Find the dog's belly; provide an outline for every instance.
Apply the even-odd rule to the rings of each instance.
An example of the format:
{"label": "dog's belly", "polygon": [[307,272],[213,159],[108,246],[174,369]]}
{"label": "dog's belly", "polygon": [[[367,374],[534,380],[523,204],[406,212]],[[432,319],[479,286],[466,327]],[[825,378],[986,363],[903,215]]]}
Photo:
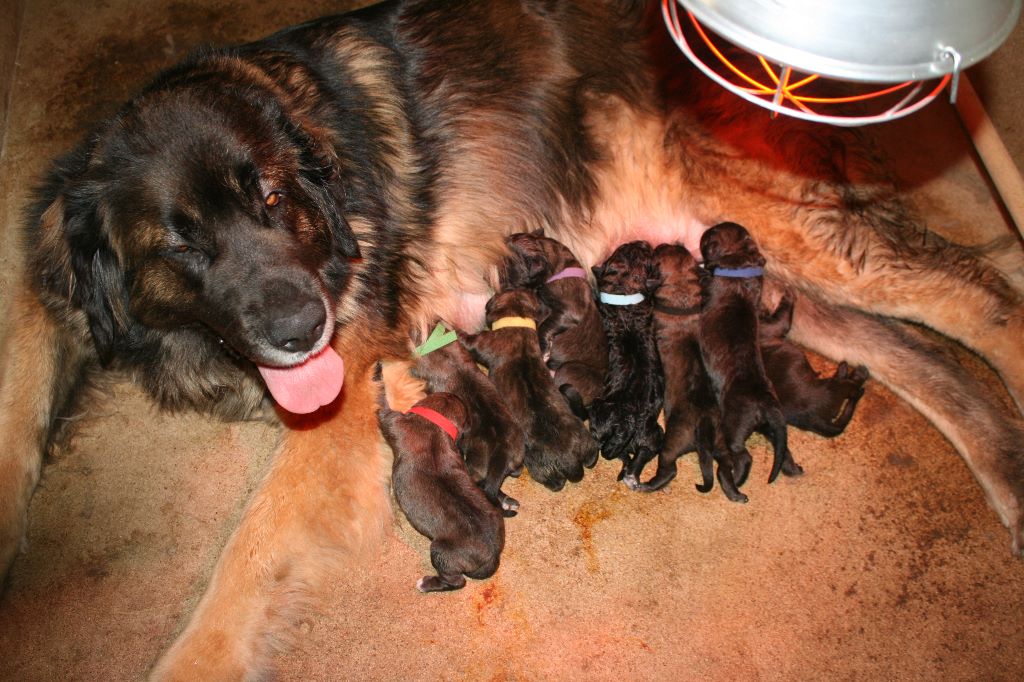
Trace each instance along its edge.
{"label": "dog's belly", "polygon": [[[585,265],[590,266],[601,262],[620,244],[639,239],[647,240],[652,246],[674,242],[684,245],[699,260],[699,238],[709,226],[722,218],[710,215],[702,202],[695,201],[694,184],[685,177],[685,169],[667,152],[665,119],[641,112],[614,98],[587,119],[594,140],[603,146],[602,160],[592,168],[597,187],[595,206],[582,225],[566,226],[566,235],[557,230],[555,236],[569,245]],[[683,140],[677,140],[676,155]]]}

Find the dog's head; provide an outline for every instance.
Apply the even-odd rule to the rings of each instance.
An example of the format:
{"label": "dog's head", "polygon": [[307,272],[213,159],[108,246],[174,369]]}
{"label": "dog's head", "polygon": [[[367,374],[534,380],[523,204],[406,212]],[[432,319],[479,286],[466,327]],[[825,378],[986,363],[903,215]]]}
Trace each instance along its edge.
{"label": "dog's head", "polygon": [[343,215],[344,192],[330,145],[288,110],[287,103],[244,82],[228,88],[222,80],[195,80],[184,70],[168,75],[133,101],[55,169],[43,194],[48,206],[39,210],[36,264],[51,291],[85,313],[98,356],[105,363],[122,351],[137,351],[142,339],[159,332],[193,329],[212,343],[220,343],[262,369],[297,366],[322,353],[333,335],[335,306],[351,283],[352,263],[360,251]]}
{"label": "dog's head", "polygon": [[660,305],[683,309],[692,309],[700,304],[701,297],[699,279],[699,271],[695,260],[687,248],[677,244],[661,244],[654,250],[653,261],[659,276],[659,284],[655,292],[655,300]]}
{"label": "dog's head", "polygon": [[658,277],[653,262],[653,250],[648,242],[640,240],[620,245],[602,264],[592,268],[600,291],[613,294],[621,294],[650,293],[658,286]]}
{"label": "dog's head", "polygon": [[716,268],[738,268],[761,267],[766,263],[753,239],[745,228],[738,224],[730,222],[723,222],[712,227],[703,233],[700,243],[700,248],[705,268],[712,271]]}

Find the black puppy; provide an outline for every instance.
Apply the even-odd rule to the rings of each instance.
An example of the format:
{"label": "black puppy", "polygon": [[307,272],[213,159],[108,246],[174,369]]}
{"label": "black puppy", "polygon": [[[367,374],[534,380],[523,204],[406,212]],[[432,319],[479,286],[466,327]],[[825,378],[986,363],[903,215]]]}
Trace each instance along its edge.
{"label": "black puppy", "polygon": [[502,492],[501,487],[507,476],[518,476],[524,461],[525,444],[522,430],[512,415],[492,382],[480,370],[468,351],[457,341],[455,331],[447,331],[439,324],[428,339],[415,350],[416,360],[412,373],[426,382],[428,393],[447,392],[458,396],[471,407],[466,424],[458,443],[470,474],[491,501],[503,510],[504,516],[515,516],[519,507],[518,501]]}
{"label": "black puppy", "polygon": [[780,402],[787,424],[828,437],[833,437],[842,433],[852,418],[856,405],[864,393],[864,384],[869,375],[867,369],[861,366],[852,369],[846,362],[841,362],[832,377],[820,377],[810,364],[804,352],[796,345],[785,338],[791,324],[794,306],[792,295],[785,294],[772,315],[761,318],[760,345],[766,372]]}
{"label": "black puppy", "polygon": [[[547,365],[554,373],[555,384],[565,393],[575,413],[582,419],[587,419],[586,409],[601,392],[608,363],[607,345],[601,320],[587,273],[569,249],[560,242],[544,236],[542,229],[529,233],[516,233],[506,238],[510,253],[504,264],[502,276],[503,287],[533,287],[550,312],[538,330],[541,347],[547,358]],[[565,387],[573,387],[574,393]]]}
{"label": "black puppy", "polygon": [[431,562],[437,572],[437,576],[424,576],[416,584],[421,592],[461,589],[465,584],[465,575],[478,580],[490,577],[497,570],[504,541],[504,519],[499,511],[472,480],[456,444],[468,413],[466,405],[455,395],[437,392],[427,396],[406,413],[393,412],[380,391],[378,418],[383,436],[394,452],[392,485],[399,505],[413,527],[431,540]]}
{"label": "black puppy", "polygon": [[[719,411],[715,393],[703,364],[699,344],[699,325],[700,303],[699,266],[686,248],[675,244],[661,244],[654,251],[654,264],[658,274],[659,285],[654,293],[654,326],[657,348],[665,378],[664,400],[665,428],[664,441],[658,456],[657,472],[649,481],[642,483],[638,480],[644,463],[637,456],[629,465],[623,480],[631,488],[645,492],[657,490],[668,484],[677,474],[677,458],[687,453],[701,450],[701,460],[710,462],[716,452],[714,440],[718,427]],[[707,479],[704,486],[697,485],[699,491],[708,492]]]}
{"label": "black puppy", "polygon": [[788,448],[785,416],[765,371],[759,344],[759,319],[764,259],[746,229],[736,223],[726,222],[710,228],[702,235],[700,246],[704,267],[701,278],[700,346],[702,358],[715,391],[721,415],[720,428],[728,456],[719,459],[718,479],[729,499],[745,502],[748,498],[737,490],[749,473],[751,457],[745,445],[747,438],[756,430],[764,432],[773,444],[774,457],[768,482],[773,482],[782,470],[788,475],[798,475],[803,471],[793,460]]}
{"label": "black puppy", "polygon": [[599,291],[599,308],[608,344],[609,368],[601,394],[593,403],[589,412],[591,431],[601,447],[602,454],[606,459],[618,458],[623,461],[622,477],[629,472],[631,457],[637,461],[631,465],[638,471],[661,449],[663,432],[658,420],[664,402],[664,380],[654,335],[651,294],[657,284],[651,247],[646,241],[634,241],[618,247],[604,263],[593,268]]}
{"label": "black puppy", "polygon": [[527,289],[509,289],[494,296],[486,305],[486,320],[490,330],[463,337],[463,343],[475,359],[488,368],[489,377],[523,431],[525,438],[525,465],[532,478],[552,490],[560,490],[567,481],[578,482],[583,478],[583,466],[593,466],[597,457],[597,446],[584,425],[574,416],[544,364],[536,331],[537,324],[545,318],[547,311],[535,293]]}

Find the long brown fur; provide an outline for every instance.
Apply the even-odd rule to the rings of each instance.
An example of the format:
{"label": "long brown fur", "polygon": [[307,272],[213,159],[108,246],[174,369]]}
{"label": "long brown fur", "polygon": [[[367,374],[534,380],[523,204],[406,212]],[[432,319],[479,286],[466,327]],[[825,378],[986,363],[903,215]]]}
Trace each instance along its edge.
{"label": "long brown fur", "polygon": [[[199,53],[128,105],[54,168],[27,220],[27,276],[14,298],[0,376],[0,572],[16,558],[44,450],[80,385],[104,362],[134,375],[161,406],[241,418],[259,410],[265,397],[250,358],[222,350],[209,321],[182,314],[189,290],[155,250],[164,241],[164,227],[138,206],[139,192],[110,193],[112,177],[134,182],[130,166],[110,166],[124,135],[144,129],[155,146],[201,131],[177,117],[197,114],[194,106],[172,108],[165,92],[211,102],[232,87],[280,113],[278,129],[254,130],[254,111],[236,99],[224,119],[239,126],[269,181],[288,183],[298,201],[287,230],[257,234],[282,248],[259,251],[261,259],[301,254],[311,278],[322,281],[326,242],[341,248],[329,294],[338,329],[333,342],[348,366],[340,399],[287,431],[276,460],[219,560],[203,598],[152,673],[159,679],[227,679],[259,676],[283,626],[314,595],[324,578],[364,564],[389,516],[385,485],[390,462],[377,430],[370,375],[376,360],[403,354],[408,329],[439,317],[463,329],[478,328],[507,233],[543,228],[591,267],[627,241],[681,242],[695,252],[703,228],[727,219],[746,225],[767,259],[767,279],[796,293],[791,339],[826,356],[857,363],[927,416],[958,449],[1021,553],[1024,518],[1024,352],[1024,305],[1020,291],[974,250],[946,242],[912,214],[888,181],[882,163],[860,134],[771,119],[686,68],[665,34],[656,0],[466,0],[431,2],[409,0],[311,24],[238,51]],[[909,322],[922,324],[976,351],[997,371],[1019,407],[1011,414],[942,344]],[[180,176],[203,166],[175,156]]]}

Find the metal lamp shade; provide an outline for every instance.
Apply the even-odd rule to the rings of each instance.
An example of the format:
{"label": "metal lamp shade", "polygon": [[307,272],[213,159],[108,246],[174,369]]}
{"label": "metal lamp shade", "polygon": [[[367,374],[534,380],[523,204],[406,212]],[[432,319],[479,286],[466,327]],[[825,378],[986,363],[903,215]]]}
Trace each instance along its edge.
{"label": "metal lamp shade", "polygon": [[1022,0],[677,0],[702,23],[732,43],[799,70],[852,81],[883,82],[932,79],[965,68],[989,55],[1006,39],[1018,19]]}

